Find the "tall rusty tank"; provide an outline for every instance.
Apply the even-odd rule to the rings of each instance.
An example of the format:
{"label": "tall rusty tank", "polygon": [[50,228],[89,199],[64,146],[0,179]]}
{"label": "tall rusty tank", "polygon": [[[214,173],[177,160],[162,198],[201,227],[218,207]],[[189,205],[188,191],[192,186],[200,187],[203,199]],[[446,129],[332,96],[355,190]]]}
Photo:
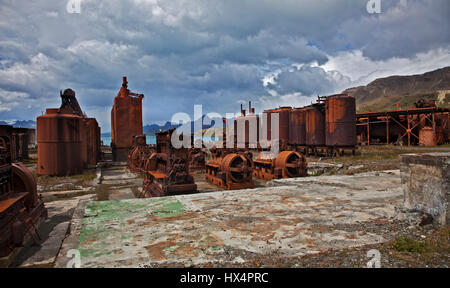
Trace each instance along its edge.
{"label": "tall rusty tank", "polygon": [[289,144],[300,145],[305,145],[306,143],[306,120],[305,109],[303,108],[295,108],[290,111],[289,118]]}
{"label": "tall rusty tank", "polygon": [[315,146],[325,146],[325,121],[324,104],[313,104],[313,105],[305,107],[306,131],[306,145]]}
{"label": "tall rusty tank", "polygon": [[82,172],[83,168],[82,149],[81,135],[82,117],[75,114],[71,114],[71,111],[67,109],[47,109],[45,115],[37,117],[37,141],[38,145],[37,154],[38,159],[37,164],[37,173],[41,175],[52,175],[61,176],[77,174]]}
{"label": "tall rusty tank", "polygon": [[348,94],[340,94],[327,97],[325,103],[325,117],[326,123],[325,142],[327,146],[355,146],[357,142],[356,139],[356,107],[355,98],[347,95]]}
{"label": "tall rusty tank", "polygon": [[289,114],[292,109],[291,107],[281,107],[275,109],[265,110],[264,112],[267,116],[267,140],[272,140],[271,136],[272,130],[271,120],[272,118],[272,114],[278,113],[279,117],[279,122],[278,126],[280,145],[282,147],[289,142],[289,132],[290,118]]}
{"label": "tall rusty tank", "polygon": [[117,96],[115,97],[113,106],[111,112],[111,132],[112,140],[111,144],[113,152],[113,159],[116,161],[127,161],[128,149],[132,147],[133,136],[140,135],[143,133],[142,113],[142,102],[144,95],[131,92],[128,88],[127,78],[123,76],[123,83]]}
{"label": "tall rusty tank", "polygon": [[85,137],[86,144],[84,148],[86,149],[86,166],[90,167],[95,166],[100,158],[100,128],[95,118],[85,118],[83,120],[85,127],[84,127],[86,138]]}
{"label": "tall rusty tank", "polygon": [[[249,110],[247,115],[241,103],[241,116],[237,117],[234,121],[234,134],[236,141],[236,148],[257,148],[257,145],[259,137],[259,116],[255,114],[255,109],[251,107],[251,101],[249,101]],[[242,124],[244,129],[240,128]],[[249,134],[253,132],[255,134]]]}

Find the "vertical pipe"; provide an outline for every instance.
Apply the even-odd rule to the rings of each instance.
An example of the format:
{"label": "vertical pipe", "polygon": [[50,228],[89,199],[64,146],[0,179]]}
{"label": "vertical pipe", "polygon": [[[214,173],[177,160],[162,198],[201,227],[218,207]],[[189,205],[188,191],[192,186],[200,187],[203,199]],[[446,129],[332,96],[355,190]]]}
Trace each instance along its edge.
{"label": "vertical pipe", "polygon": [[408,146],[410,146],[410,118],[408,113],[407,118],[407,123],[408,131],[407,129],[408,137]]}
{"label": "vertical pipe", "polygon": [[389,122],[390,116],[387,116],[386,120],[387,130],[387,142],[388,146],[390,144],[389,133]]}

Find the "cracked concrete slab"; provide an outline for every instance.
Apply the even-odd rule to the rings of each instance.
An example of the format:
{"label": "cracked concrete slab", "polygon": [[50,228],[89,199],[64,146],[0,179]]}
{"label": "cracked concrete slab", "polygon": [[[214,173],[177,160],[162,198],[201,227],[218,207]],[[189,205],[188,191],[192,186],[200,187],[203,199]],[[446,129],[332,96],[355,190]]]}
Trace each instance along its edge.
{"label": "cracked concrete slab", "polygon": [[[78,249],[81,256],[81,267],[153,267],[202,265],[208,263],[222,264],[246,261],[250,261],[251,255],[268,255],[275,252],[282,257],[288,257],[316,253],[327,250],[385,242],[385,237],[363,230],[364,223],[372,222],[385,223],[393,220],[395,211],[394,206],[400,204],[403,198],[398,171],[387,171],[344,176],[325,176],[278,180],[271,182],[269,187],[262,188],[145,199],[131,199],[116,201],[88,202],[77,220],[80,226],[63,245],[62,250]],[[58,267],[64,267],[67,260],[65,254],[57,259]]]}

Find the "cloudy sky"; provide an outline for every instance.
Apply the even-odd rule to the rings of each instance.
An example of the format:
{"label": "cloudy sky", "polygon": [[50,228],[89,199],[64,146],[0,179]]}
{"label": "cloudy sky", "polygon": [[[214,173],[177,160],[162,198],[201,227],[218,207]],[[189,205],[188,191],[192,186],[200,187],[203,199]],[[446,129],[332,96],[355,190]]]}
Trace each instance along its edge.
{"label": "cloudy sky", "polygon": [[90,116],[98,119],[104,132],[110,131],[110,109],[121,83],[121,77],[127,75],[131,91],[145,94],[144,105],[144,124],[169,120],[175,112],[193,113],[193,104],[203,104],[203,112],[236,112],[243,101],[252,100],[257,111],[282,105],[299,106],[307,104],[317,95],[327,95],[358,85],[364,85],[379,77],[421,73],[450,65],[450,0],[381,0],[381,14],[369,14],[366,8],[368,0],[110,0],[81,0],[81,13],[67,13],[67,0],[1,0],[0,5],[0,120],[33,120],[47,108],[60,106],[59,90],[71,87],[75,90],[82,109]]}

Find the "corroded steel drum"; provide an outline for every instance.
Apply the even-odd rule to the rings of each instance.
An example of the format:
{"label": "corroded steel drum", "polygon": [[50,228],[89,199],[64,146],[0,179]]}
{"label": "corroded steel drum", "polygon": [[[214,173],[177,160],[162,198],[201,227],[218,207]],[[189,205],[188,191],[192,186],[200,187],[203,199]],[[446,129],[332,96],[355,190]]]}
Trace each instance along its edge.
{"label": "corroded steel drum", "polygon": [[355,98],[344,94],[345,95],[336,95],[328,97],[325,103],[326,132],[325,134],[327,146],[355,146],[357,141],[356,140],[356,109]]}
{"label": "corroded steel drum", "polygon": [[225,172],[227,176],[231,180],[236,183],[240,183],[248,181],[252,176],[252,163],[250,159],[242,154],[230,153],[225,156],[222,161],[221,166],[221,171]]}
{"label": "corroded steel drum", "polygon": [[291,151],[281,151],[277,156],[275,161],[275,165],[276,169],[281,169],[281,176],[284,178],[302,177],[306,176],[306,161],[305,157],[297,152]]}
{"label": "corroded steel drum", "polygon": [[280,145],[283,146],[283,144],[287,144],[289,141],[289,132],[290,120],[289,116],[290,112],[293,109],[290,107],[280,107],[280,108],[268,110],[264,111],[264,112],[267,116],[267,140],[272,140],[272,128],[273,128],[271,123],[272,119],[272,115],[278,113],[279,120],[278,127],[278,138],[280,141]]}
{"label": "corroded steel drum", "polygon": [[325,145],[325,116],[321,109],[320,105],[313,105],[305,108],[306,128],[306,145],[321,146]]}
{"label": "corroded steel drum", "polygon": [[61,176],[77,174],[82,172],[83,166],[82,151],[81,132],[82,119],[79,115],[67,114],[63,110],[57,109],[47,109],[45,115],[37,117],[37,132],[38,152],[37,173],[41,175],[54,175]]}
{"label": "corroded steel drum", "polygon": [[301,145],[305,145],[306,141],[306,126],[305,109],[303,108],[295,108],[290,111],[289,118],[289,144]]}

